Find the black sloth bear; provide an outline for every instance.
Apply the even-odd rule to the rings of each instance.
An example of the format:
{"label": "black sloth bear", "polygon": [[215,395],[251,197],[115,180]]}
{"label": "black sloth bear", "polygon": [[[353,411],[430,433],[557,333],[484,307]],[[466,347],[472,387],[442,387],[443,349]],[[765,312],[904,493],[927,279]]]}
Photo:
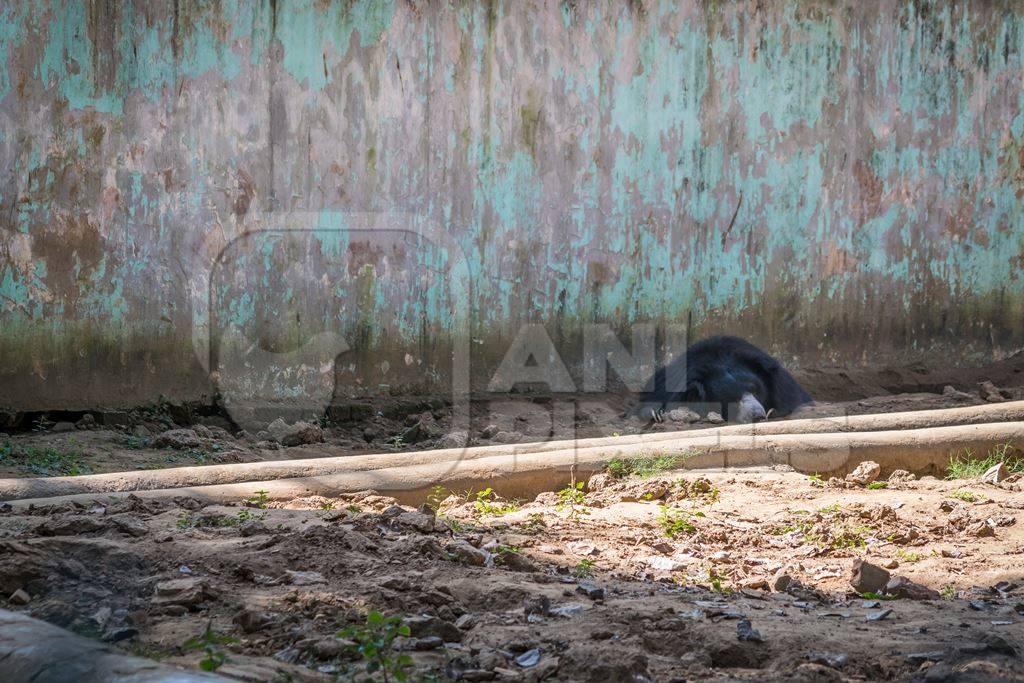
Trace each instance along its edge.
{"label": "black sloth bear", "polygon": [[684,355],[666,367],[659,368],[647,386],[654,390],[641,393],[639,406],[633,413],[644,419],[662,420],[663,412],[684,404],[704,415],[709,411],[718,411],[727,421],[747,423],[765,419],[771,416],[784,416],[801,406],[812,402],[811,397],[775,359],[743,339],[731,336],[715,336],[700,341],[689,347]]}

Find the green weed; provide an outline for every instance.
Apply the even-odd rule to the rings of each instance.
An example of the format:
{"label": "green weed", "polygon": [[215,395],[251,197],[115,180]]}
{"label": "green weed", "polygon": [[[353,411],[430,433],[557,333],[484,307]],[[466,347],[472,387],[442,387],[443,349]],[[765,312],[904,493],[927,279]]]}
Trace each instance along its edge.
{"label": "green weed", "polygon": [[239,642],[236,638],[215,632],[212,627],[212,623],[208,622],[203,634],[187,639],[182,645],[183,651],[202,650],[205,656],[200,662],[199,667],[205,671],[215,671],[227,661],[227,657],[221,648],[225,645]]}
{"label": "green weed", "polygon": [[348,650],[362,658],[366,675],[371,677],[379,673],[385,683],[392,680],[401,682],[408,680],[408,670],[414,663],[408,654],[395,654],[394,649],[394,641],[399,637],[410,637],[410,628],[402,622],[401,617],[395,616],[385,617],[378,612],[373,611],[366,615],[365,625],[351,625],[337,633],[337,637],[353,641]]}
{"label": "green weed", "polygon": [[968,448],[953,454],[947,467],[946,480],[973,478],[979,477],[992,467],[1002,462],[1007,470],[1012,473],[1024,472],[1024,458],[1019,454],[1021,450],[1009,443],[1005,443],[995,446],[983,459],[975,459],[973,450]]}
{"label": "green weed", "polygon": [[60,449],[53,447],[19,446],[8,441],[0,446],[0,465],[12,466],[22,468],[35,475],[44,477],[59,476],[76,476],[88,473],[91,468],[83,461],[86,456],[83,452],[73,449]]}
{"label": "green weed", "polygon": [[948,494],[952,497],[968,503],[976,502],[980,500],[980,496],[969,490],[963,489],[959,489]]}
{"label": "green weed", "polygon": [[660,505],[659,512],[657,520],[665,535],[671,538],[686,534],[687,535],[695,533],[697,529],[695,525],[688,519],[683,517],[684,512],[666,505]]}
{"label": "green weed", "polygon": [[518,510],[520,506],[518,502],[505,500],[500,497],[489,487],[475,494],[474,508],[482,515],[501,516]]}
{"label": "green weed", "polygon": [[559,502],[556,506],[557,511],[568,511],[567,519],[577,521],[583,516],[588,515],[589,511],[585,505],[584,482],[577,482],[570,484],[563,489],[557,492],[557,497]]}

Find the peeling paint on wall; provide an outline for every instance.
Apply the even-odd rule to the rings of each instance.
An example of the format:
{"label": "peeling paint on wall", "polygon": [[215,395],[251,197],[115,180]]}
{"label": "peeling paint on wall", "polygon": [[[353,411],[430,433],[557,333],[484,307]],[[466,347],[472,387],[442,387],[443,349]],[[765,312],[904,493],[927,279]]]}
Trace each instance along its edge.
{"label": "peeling paint on wall", "polygon": [[[181,1],[11,0],[0,9],[0,401],[38,407],[144,402],[163,394],[190,399],[212,389],[191,342],[197,293],[212,284],[213,327],[230,323],[264,345],[296,343],[324,328],[346,335],[353,352],[339,359],[339,377],[354,391],[443,382],[452,305],[449,251],[401,238],[370,240],[343,232],[347,212],[398,214],[445,227],[471,270],[472,331],[480,368],[494,367],[521,323],[544,322],[560,345],[577,346],[583,323],[690,322],[695,332],[738,331],[801,363],[906,361],[934,351],[965,361],[1004,353],[1024,345],[1024,165],[1024,2],[727,2],[660,1],[427,3],[347,0]],[[255,234],[289,211],[323,216],[303,238]]]}

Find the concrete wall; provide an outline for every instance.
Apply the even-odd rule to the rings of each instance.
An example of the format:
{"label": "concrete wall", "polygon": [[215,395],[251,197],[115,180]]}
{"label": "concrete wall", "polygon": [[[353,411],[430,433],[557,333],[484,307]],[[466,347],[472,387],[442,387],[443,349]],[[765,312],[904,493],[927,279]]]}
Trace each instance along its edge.
{"label": "concrete wall", "polygon": [[[453,331],[468,323],[475,372],[486,376],[523,322],[542,322],[571,357],[586,321],[608,322],[620,331],[639,321],[682,323],[694,332],[739,331],[799,364],[905,361],[941,351],[940,363],[980,360],[1024,344],[1024,78],[1024,2],[602,0],[598,1],[124,0],[9,0],[0,7],[0,402],[24,408],[124,404],[208,395],[214,386],[205,370],[230,327],[232,341],[285,352],[323,330],[337,332],[350,350],[337,367],[346,392],[444,381]],[[390,232],[352,232],[385,224]]]}

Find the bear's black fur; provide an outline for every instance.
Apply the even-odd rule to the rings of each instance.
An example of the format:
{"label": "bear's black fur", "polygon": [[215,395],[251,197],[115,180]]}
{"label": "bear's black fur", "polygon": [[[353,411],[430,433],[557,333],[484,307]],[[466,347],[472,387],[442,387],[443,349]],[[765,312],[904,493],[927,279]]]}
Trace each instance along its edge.
{"label": "bear's black fur", "polygon": [[640,394],[640,405],[635,412],[641,417],[659,420],[663,411],[679,405],[687,405],[702,414],[714,410],[730,421],[752,421],[771,416],[784,416],[801,406],[812,402],[811,397],[773,357],[741,338],[730,336],[713,336],[691,345],[684,355],[666,367],[658,369],[653,378],[653,389]]}

